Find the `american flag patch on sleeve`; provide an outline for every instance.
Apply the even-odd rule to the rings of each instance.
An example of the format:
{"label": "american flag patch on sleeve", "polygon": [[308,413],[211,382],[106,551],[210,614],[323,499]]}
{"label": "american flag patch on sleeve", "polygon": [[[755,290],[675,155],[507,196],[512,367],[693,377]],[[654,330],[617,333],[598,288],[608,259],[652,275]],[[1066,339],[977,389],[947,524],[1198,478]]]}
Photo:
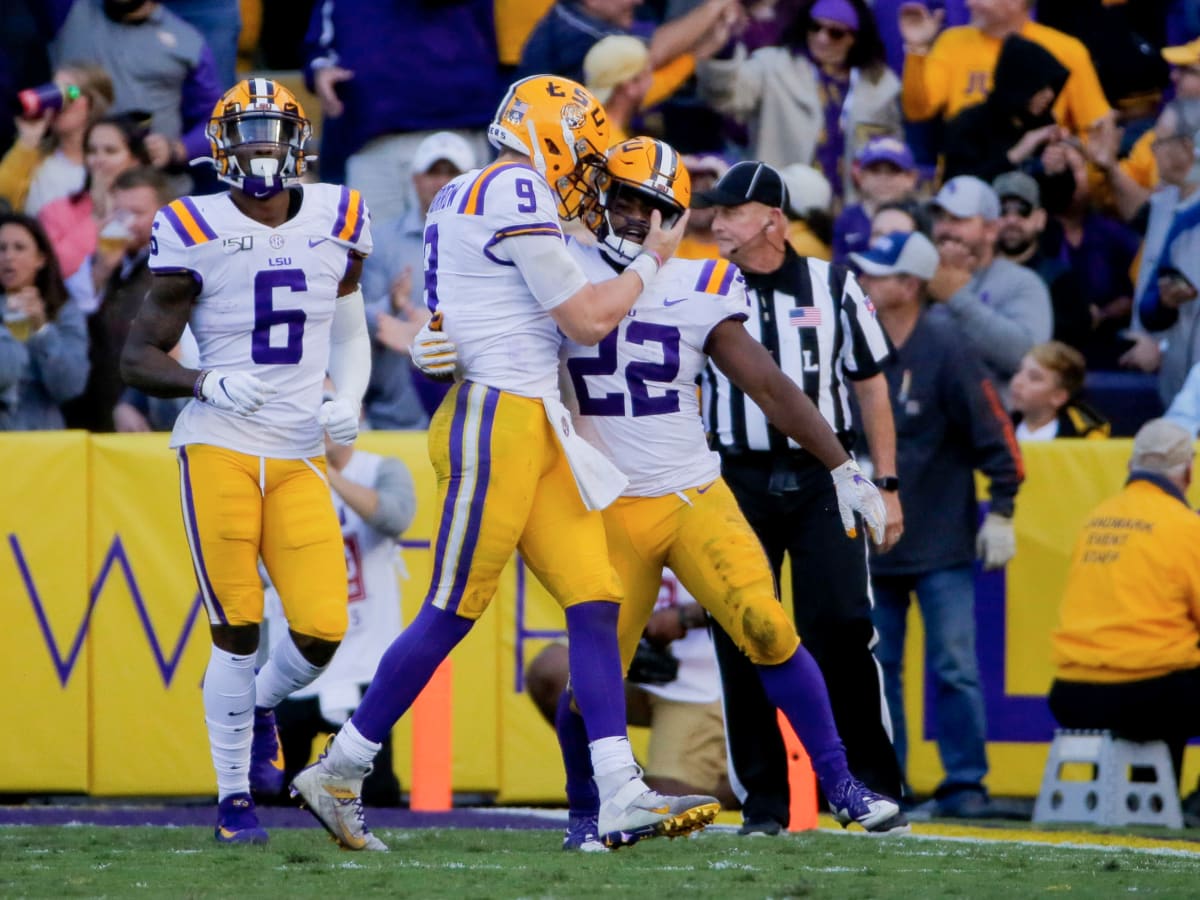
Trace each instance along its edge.
{"label": "american flag patch on sleeve", "polygon": [[821,310],[817,307],[797,307],[788,311],[788,321],[790,326],[800,328],[815,328],[820,326],[821,322]]}

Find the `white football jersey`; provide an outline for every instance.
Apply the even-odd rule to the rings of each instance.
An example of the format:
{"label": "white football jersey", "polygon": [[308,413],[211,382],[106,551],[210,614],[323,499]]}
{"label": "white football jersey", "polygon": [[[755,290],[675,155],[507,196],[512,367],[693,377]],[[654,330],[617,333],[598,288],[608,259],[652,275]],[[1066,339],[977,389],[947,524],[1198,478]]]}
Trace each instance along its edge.
{"label": "white football jersey", "polygon": [[[742,277],[737,267],[725,261],[670,259],[645,290],[620,325],[595,347],[585,347],[565,339],[564,397],[575,413],[578,432],[601,451],[630,479],[623,496],[660,496],[710,483],[720,475],[720,458],[707,447],[696,381],[708,361],[703,348],[713,328],[727,319],[745,321],[749,310]],[[568,246],[593,284],[618,276],[597,249],[569,239]]]}
{"label": "white football jersey", "polygon": [[505,250],[504,239],[528,235],[562,236],[555,198],[543,176],[524,163],[502,162],[461,175],[442,188],[431,204],[425,227],[425,302],[431,312],[442,311],[446,335],[456,344],[465,379],[519,395],[537,398],[557,395],[560,333],[547,311],[556,304],[545,307],[535,298],[522,275]]}
{"label": "white football jersey", "polygon": [[346,274],[350,249],[366,256],[371,250],[369,214],[358,191],[334,185],[304,185],[300,211],[275,229],[245,216],[227,193],[182,198],[159,210],[153,224],[150,269],[158,274],[191,273],[202,286],[188,323],[197,343],[200,368],[248,372],[279,389],[253,416],[243,417],[195,400],[188,403],[176,421],[170,445],[210,444],[257,456],[304,459],[323,453],[323,435],[317,417],[330,347],[330,333],[340,282]]}
{"label": "white football jersey", "polygon": [[[347,685],[363,685],[369,683],[384,652],[401,630],[401,609],[397,575],[403,571],[395,539],[369,525],[335,492],[331,492],[342,530],[348,576],[348,629],[328,668],[311,684],[292,693],[295,698],[312,696]],[[342,473],[348,480],[366,486],[375,485],[382,456],[356,449]],[[269,584],[266,593],[266,609],[272,646],[287,633],[287,624],[277,592]]]}

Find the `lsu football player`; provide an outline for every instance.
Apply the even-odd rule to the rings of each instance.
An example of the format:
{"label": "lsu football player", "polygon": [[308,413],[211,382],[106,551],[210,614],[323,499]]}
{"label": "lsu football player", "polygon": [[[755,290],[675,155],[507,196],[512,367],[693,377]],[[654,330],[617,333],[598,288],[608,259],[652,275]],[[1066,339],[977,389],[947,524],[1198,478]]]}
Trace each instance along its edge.
{"label": "lsu football player", "polygon": [[[341,533],[325,475],[324,434],[345,445],[354,441],[369,370],[370,346],[358,282],[363,260],[372,248],[368,212],[358,191],[327,184],[300,185],[310,124],[295,96],[270,78],[242,80],[218,101],[207,129],[218,177],[232,186],[227,193],[180,198],[160,210],[154,219],[149,266],[156,277],[131,330],[120,364],[126,382],[158,397],[193,397],[177,418],[170,443],[178,452],[185,529],[214,644],[204,680],[203,701],[219,795],[216,839],[228,843],[265,843],[268,836],[257,820],[250,787],[276,793],[282,786],[282,761],[271,711],[285,696],[315,679],[328,664],[347,627],[347,581]],[[256,679],[254,667],[264,600],[256,565],[260,555],[281,597],[291,631]],[[198,344],[200,368],[185,368],[168,354],[188,324]],[[324,402],[322,389],[327,370],[336,388],[334,398]]]}
{"label": "lsu football player", "polygon": [[[905,818],[894,800],[872,792],[851,775],[833,718],[823,676],[780,604],[766,554],[720,474],[720,457],[707,446],[695,382],[709,360],[762,408],[774,426],[804,446],[830,468],[846,532],[854,534],[856,511],[862,515],[877,542],[882,540],[887,515],[877,489],[860,472],[815,406],[743,327],[749,305],[740,271],[728,261],[671,259],[644,290],[625,319],[593,348],[565,339],[563,372],[579,433],[598,448],[630,479],[621,497],[603,511],[610,558],[626,591],[618,622],[623,663],[628,667],[655,602],[663,568],[667,565],[756,665],[770,700],[784,712],[805,745],[832,810],[844,825],[855,822],[876,835],[908,831]],[[593,283],[603,284],[620,274],[639,253],[653,215],[670,224],[681,218],[690,201],[690,179],[676,151],[661,141],[639,137],[612,147],[599,178],[596,202],[583,219],[599,241],[595,247],[570,240],[569,249]],[[590,787],[587,755],[579,753],[582,725],[564,693],[556,722],[568,772],[569,826],[564,848],[596,850],[596,796]],[[453,350],[442,347],[441,360],[452,358]]]}
{"label": "lsu football player", "polygon": [[[615,635],[622,589],[608,558],[600,509],[620,473],[571,431],[569,415],[559,400],[560,330],[581,346],[594,345],[617,326],[678,244],[685,223],[663,230],[656,215],[647,226],[639,252],[619,275],[593,285],[565,245],[559,220],[578,217],[588,204],[595,168],[603,165],[609,127],[603,108],[584,87],[558,76],[533,76],[512,84],[489,128],[489,140],[501,153],[491,166],[465,173],[443,187],[430,206],[425,229],[425,297],[430,311],[443,318],[457,347],[461,376],[431,421],[428,446],[437,476],[440,514],[431,584],[419,614],[386,652],[362,702],[321,759],[294,778],[293,789],[343,847],[362,849],[365,827],[353,801],[384,737],[492,600],[501,571],[516,551],[565,610],[575,702],[582,715],[583,746],[598,793],[598,837],[615,846],[649,836],[684,834],[708,824],[720,807],[708,796],[668,797],[650,791],[628,746],[619,644]],[[415,340],[414,358],[434,337],[427,327]]]}

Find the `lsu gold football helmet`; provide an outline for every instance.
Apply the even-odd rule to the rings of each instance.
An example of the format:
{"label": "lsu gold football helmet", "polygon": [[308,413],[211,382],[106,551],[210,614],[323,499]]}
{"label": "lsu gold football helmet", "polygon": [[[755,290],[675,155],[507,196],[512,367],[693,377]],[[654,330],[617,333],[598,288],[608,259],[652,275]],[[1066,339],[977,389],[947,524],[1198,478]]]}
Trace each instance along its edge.
{"label": "lsu gold football helmet", "polygon": [[269,78],[244,79],[227,91],[216,105],[206,131],[219,178],[259,199],[273,195],[299,180],[308,165],[304,147],[311,135],[311,125],[296,97],[288,88]]}
{"label": "lsu gold football helmet", "polygon": [[603,107],[587,89],[570,79],[548,75],[537,75],[520,80],[511,85],[488,129],[488,141],[498,149],[506,148],[530,156],[536,169],[545,177],[557,196],[559,216],[567,221],[579,216],[592,197],[593,171],[602,167],[609,140],[609,124]]}
{"label": "lsu gold football helmet", "polygon": [[664,228],[672,226],[687,209],[691,198],[690,177],[678,153],[665,142],[647,137],[635,137],[612,147],[608,152],[604,168],[596,176],[597,195],[595,205],[585,213],[584,223],[600,242],[601,252],[619,264],[626,265],[636,257],[649,230],[651,210],[659,210]]}

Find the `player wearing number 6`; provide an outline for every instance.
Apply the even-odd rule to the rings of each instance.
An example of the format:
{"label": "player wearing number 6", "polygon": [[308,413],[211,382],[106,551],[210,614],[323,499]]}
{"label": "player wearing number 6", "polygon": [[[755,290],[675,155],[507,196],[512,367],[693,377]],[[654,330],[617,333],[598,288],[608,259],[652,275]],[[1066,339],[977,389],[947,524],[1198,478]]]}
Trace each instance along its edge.
{"label": "player wearing number 6", "polygon": [[[156,277],[130,332],[122,358],[122,375],[128,383],[158,397],[194,397],[179,416],[170,441],[178,453],[185,530],[211,630],[213,649],[204,680],[203,700],[218,788],[218,842],[264,843],[268,836],[258,823],[250,791],[278,792],[283,770],[271,711],[286,695],[314,680],[328,664],[347,627],[347,580],[341,534],[325,475],[324,432],[343,445],[356,438],[360,402],[368,381],[370,349],[358,280],[364,258],[371,250],[368,212],[358,192],[334,185],[300,185],[310,124],[297,100],[285,87],[260,77],[236,84],[217,104],[207,131],[219,177],[232,186],[228,193],[182,198],[159,210],[153,224],[150,266]],[[291,630],[257,678],[253,672],[264,602],[256,563],[260,556],[278,590]],[[199,347],[200,369],[186,369],[167,354],[189,323]],[[328,369],[337,396],[323,403],[323,380]]]}
{"label": "player wearing number 6", "polygon": [[595,344],[618,324],[682,236],[682,221],[666,230],[651,222],[641,255],[623,273],[602,284],[591,284],[567,249],[558,220],[577,217],[589,198],[591,169],[602,164],[609,137],[605,111],[588,91],[564,77],[534,76],[511,86],[489,128],[489,139],[501,152],[495,164],[461,175],[444,187],[431,204],[425,230],[425,295],[430,311],[444,313],[450,336],[458,345],[461,377],[431,421],[428,447],[438,479],[440,515],[431,583],[420,613],[388,649],[362,702],[322,759],[298,775],[292,786],[342,846],[355,849],[382,847],[365,829],[354,803],[381,741],[489,604],[514,549],[564,609],[570,642],[570,673],[586,734],[582,749],[596,773],[599,838],[610,844],[630,843],[644,836],[684,834],[708,823],[720,807],[712,797],[664,797],[646,788],[629,748],[616,624],[622,591],[605,550],[604,526],[598,510],[621,491],[622,476],[574,435],[558,389],[560,330],[582,345]]}

